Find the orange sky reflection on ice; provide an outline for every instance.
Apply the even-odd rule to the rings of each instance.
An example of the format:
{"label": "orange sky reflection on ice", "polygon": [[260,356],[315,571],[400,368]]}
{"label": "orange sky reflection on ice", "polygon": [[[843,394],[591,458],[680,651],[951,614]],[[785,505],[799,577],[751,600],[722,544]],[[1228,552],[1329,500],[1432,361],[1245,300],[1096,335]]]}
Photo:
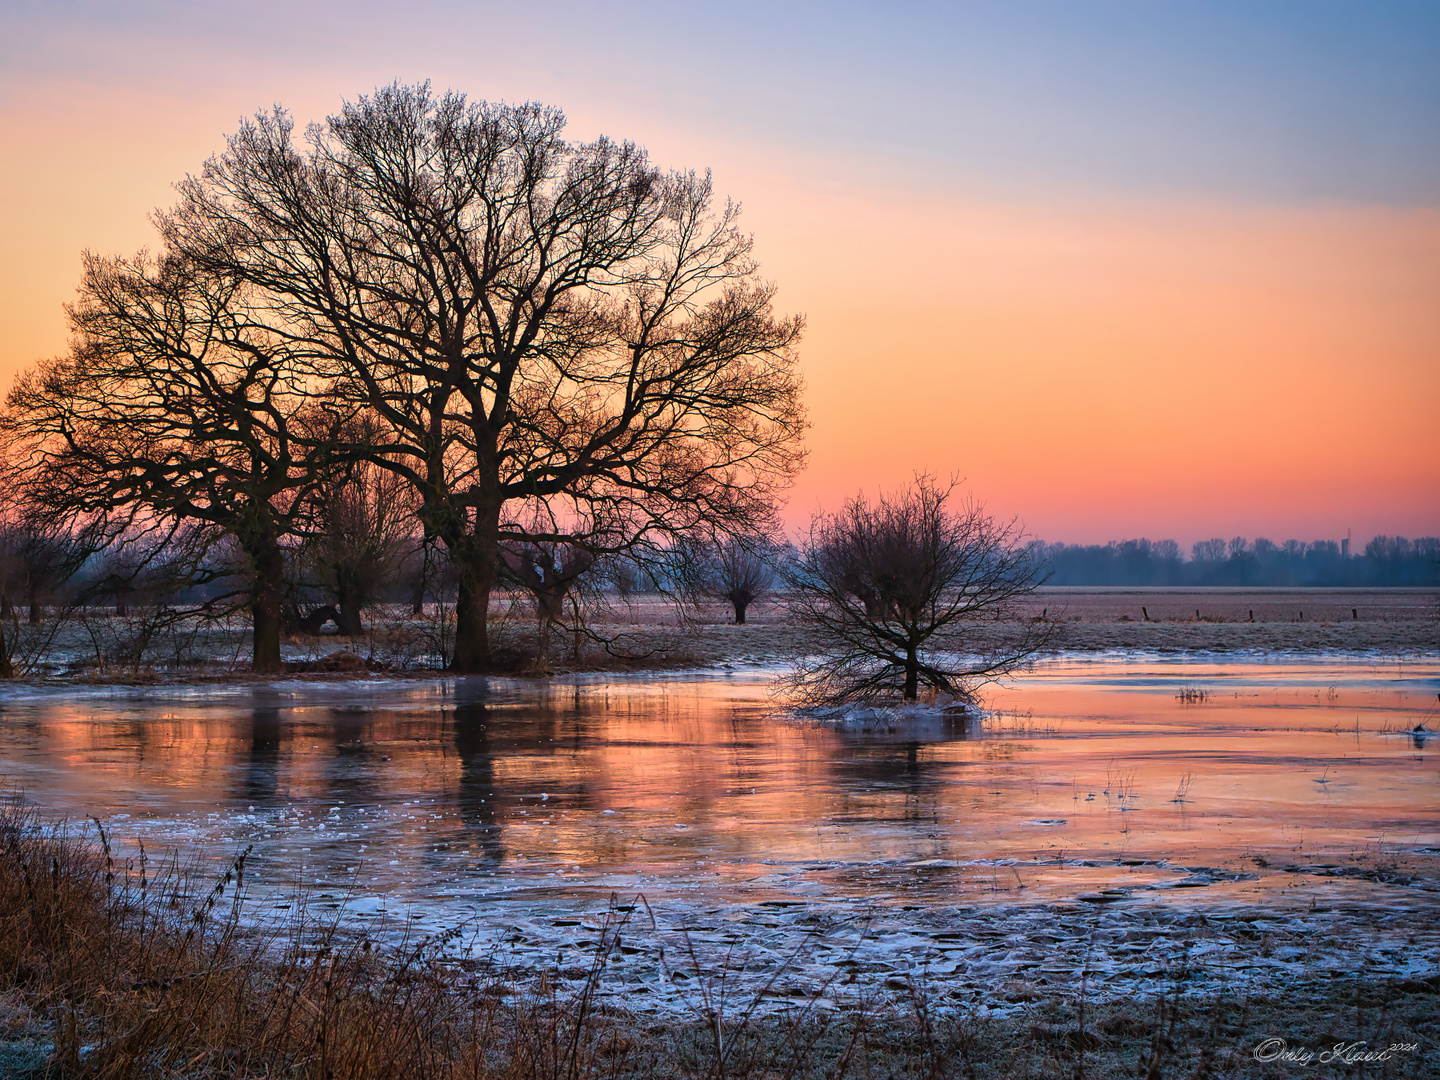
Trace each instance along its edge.
{"label": "orange sky reflection on ice", "polygon": [[[959,475],[994,511],[1019,515],[1034,536],[1092,542],[1130,536],[1270,535],[1271,539],[1440,533],[1440,441],[1433,432],[1440,395],[1440,210],[1334,205],[1280,207],[1180,200],[1025,203],[908,192],[874,177],[839,182],[821,163],[696,142],[662,125],[649,146],[661,165],[715,164],[717,190],[743,201],[765,275],[780,284],[780,309],[807,313],[809,329],[801,351],[811,413],[810,465],[794,491],[787,517],[796,525],[863,488],[896,487],[916,469]],[[0,119],[0,133],[10,145],[44,145],[55,109],[65,112],[67,139],[48,145],[48,170],[0,174],[0,199],[15,210],[0,218],[0,241],[12,256],[0,263],[0,377],[64,348],[63,303],[72,297],[82,247],[125,253],[154,242],[146,214],[172,200],[170,185],[215,150],[241,108],[199,102],[187,111],[121,94],[78,127],[65,103],[25,102]],[[332,106],[291,101],[300,122]]]}

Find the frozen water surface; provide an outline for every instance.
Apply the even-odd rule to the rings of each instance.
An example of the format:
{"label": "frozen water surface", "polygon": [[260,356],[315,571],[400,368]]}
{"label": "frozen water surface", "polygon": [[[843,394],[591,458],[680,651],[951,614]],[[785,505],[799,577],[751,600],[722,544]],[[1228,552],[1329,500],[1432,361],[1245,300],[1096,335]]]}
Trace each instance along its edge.
{"label": "frozen water surface", "polygon": [[[920,963],[940,977],[961,967],[974,979],[1061,976],[1084,960],[1029,939],[1077,918],[1093,927],[1144,907],[1157,919],[1283,907],[1288,899],[1434,910],[1428,877],[1440,851],[1439,738],[1414,729],[1440,729],[1440,663],[1333,659],[1197,663],[1135,658],[1059,659],[988,695],[979,721],[924,710],[908,716],[855,710],[821,720],[791,717],[769,699],[769,672],[557,679],[300,682],[192,688],[8,688],[0,700],[0,780],[51,812],[105,820],[119,844],[201,851],[218,861],[253,843],[249,873],[263,904],[278,908],[298,882],[361,922],[442,927],[473,919],[476,946],[563,965],[591,946],[611,894],[633,903],[631,970],[664,971],[666,993],[686,983],[680,938],[664,943],[683,926],[697,951],[744,944],[781,960],[799,947],[880,976]],[[993,942],[955,927],[983,913]],[[1143,977],[1118,944],[1104,962]],[[796,959],[800,991],[825,976]]]}

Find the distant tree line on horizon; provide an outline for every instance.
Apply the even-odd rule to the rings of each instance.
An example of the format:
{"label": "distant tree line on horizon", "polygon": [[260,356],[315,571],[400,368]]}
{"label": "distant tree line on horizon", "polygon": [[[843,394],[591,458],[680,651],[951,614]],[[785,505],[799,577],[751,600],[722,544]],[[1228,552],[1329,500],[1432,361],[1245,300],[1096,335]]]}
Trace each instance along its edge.
{"label": "distant tree line on horizon", "polygon": [[1440,537],[1422,537],[1413,540],[1397,536],[1378,535],[1367,543],[1362,553],[1350,555],[1334,540],[1303,541],[1291,539],[1279,544],[1266,538],[1213,538],[1194,543],[1187,557],[1175,540],[1132,539],[1097,545],[1035,542],[1031,547],[1036,557],[1044,561],[1050,585],[1097,586],[1252,586],[1335,587],[1358,586],[1388,587],[1440,585]]}

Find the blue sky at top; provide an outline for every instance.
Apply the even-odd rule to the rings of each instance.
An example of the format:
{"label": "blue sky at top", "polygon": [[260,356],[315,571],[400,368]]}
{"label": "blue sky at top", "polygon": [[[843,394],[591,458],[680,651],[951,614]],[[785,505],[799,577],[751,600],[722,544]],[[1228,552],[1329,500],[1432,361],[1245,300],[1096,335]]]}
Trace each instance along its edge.
{"label": "blue sky at top", "polygon": [[135,92],[174,98],[296,102],[313,86],[318,107],[392,78],[429,78],[487,96],[544,97],[604,127],[612,115],[641,109],[692,130],[832,158],[903,187],[916,182],[984,194],[1126,196],[1200,195],[1248,201],[1335,200],[1430,206],[1440,200],[1440,3],[1014,3],[926,4],[432,3],[370,3],[6,3],[0,27],[0,92],[9,103],[58,87]]}

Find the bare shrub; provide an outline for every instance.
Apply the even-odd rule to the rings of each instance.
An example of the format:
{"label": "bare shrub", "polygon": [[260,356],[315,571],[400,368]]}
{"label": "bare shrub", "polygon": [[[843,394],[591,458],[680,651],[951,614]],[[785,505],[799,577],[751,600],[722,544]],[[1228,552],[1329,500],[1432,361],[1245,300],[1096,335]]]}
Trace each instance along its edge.
{"label": "bare shrub", "polygon": [[1050,641],[1051,624],[1022,621],[1012,634],[996,629],[995,623],[1015,619],[1017,602],[1030,595],[1041,580],[1039,565],[1022,543],[1022,535],[1015,523],[998,523],[973,501],[951,508],[955,483],[942,485],[923,473],[904,491],[870,502],[862,495],[850,500],[839,514],[817,516],[785,572],[794,617],[818,631],[828,652],[797,667],[791,684],[806,700],[835,703],[889,696],[915,701],[922,685],[955,695],[968,695],[977,683],[1008,673],[1029,660]]}

